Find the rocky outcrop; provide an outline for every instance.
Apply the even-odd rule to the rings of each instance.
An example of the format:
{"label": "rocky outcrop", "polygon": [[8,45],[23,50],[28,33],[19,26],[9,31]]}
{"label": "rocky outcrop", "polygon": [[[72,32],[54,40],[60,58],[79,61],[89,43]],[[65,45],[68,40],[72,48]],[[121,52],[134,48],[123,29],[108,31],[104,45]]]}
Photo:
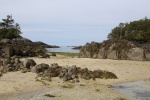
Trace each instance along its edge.
{"label": "rocky outcrop", "polygon": [[16,71],[20,70],[20,67],[22,64],[19,58],[14,56],[15,57],[7,58],[1,58],[0,61],[0,72],[3,73],[9,72],[12,71]]}
{"label": "rocky outcrop", "polygon": [[81,78],[87,80],[91,79],[95,80],[96,78],[107,79],[117,79],[117,77],[114,73],[98,69],[93,71],[87,69],[89,68],[83,68],[83,69],[74,65],[69,67],[67,66],[60,66],[56,63],[51,64],[50,66],[47,64],[42,63],[37,65],[35,61],[32,59],[25,59],[24,61],[20,61],[20,58],[16,56],[14,56],[9,59],[8,58],[0,59],[0,78],[3,74],[4,73],[14,71],[19,71],[19,69],[22,73],[31,72],[36,73],[42,79],[51,81],[51,77],[58,77],[64,81],[68,81],[79,82],[79,78]]}
{"label": "rocky outcrop", "polygon": [[90,58],[107,59],[124,60],[130,60],[143,61],[143,60],[145,61],[150,60],[150,49],[146,48],[142,48],[144,47],[138,45],[135,43],[123,40],[113,41],[108,40],[106,41],[105,41],[101,43],[91,42],[93,43],[88,43],[80,49],[80,57],[83,58]]}
{"label": "rocky outcrop", "polygon": [[40,45],[36,44],[33,42],[27,39],[21,38],[17,38],[19,39],[1,39],[0,42],[0,57],[5,58],[9,58],[15,55],[18,56],[25,57],[29,57],[40,56],[44,58],[48,58],[49,56],[50,55],[46,55],[46,49],[44,48]]}
{"label": "rocky outcrop", "polygon": [[34,43],[43,47],[44,48],[61,48],[59,46],[53,45],[49,45],[40,41],[36,42],[34,42]]}

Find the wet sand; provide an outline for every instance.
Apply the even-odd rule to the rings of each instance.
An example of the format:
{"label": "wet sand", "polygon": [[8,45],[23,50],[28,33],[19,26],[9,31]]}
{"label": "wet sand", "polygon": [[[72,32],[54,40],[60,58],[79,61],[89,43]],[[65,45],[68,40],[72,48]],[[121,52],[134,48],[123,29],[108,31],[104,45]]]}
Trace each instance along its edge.
{"label": "wet sand", "polygon": [[133,100],[150,100],[150,85],[143,84],[145,83],[145,80],[141,80],[139,81],[128,83],[121,84],[113,86],[114,89],[120,91],[120,92]]}

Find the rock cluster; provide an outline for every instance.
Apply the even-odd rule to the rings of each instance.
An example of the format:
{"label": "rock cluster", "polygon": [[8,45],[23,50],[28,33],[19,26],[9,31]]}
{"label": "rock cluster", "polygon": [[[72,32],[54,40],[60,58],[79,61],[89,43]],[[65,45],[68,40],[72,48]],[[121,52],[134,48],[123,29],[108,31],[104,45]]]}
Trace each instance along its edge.
{"label": "rock cluster", "polygon": [[124,40],[112,41],[108,40],[101,43],[98,43],[94,42],[88,43],[80,49],[80,57],[83,58],[90,58],[107,59],[124,60],[131,60],[144,61],[142,60],[146,61],[150,61],[150,48],[145,48],[140,45],[138,45],[135,43]]}
{"label": "rock cluster", "polygon": [[62,79],[64,80],[62,81],[70,81],[68,80],[78,81],[79,76],[80,78],[88,80],[91,79],[95,80],[95,78],[103,78],[107,79],[109,78],[113,79],[111,78],[117,79],[117,77],[114,73],[102,70],[96,70],[92,71],[87,69],[89,68],[85,68],[81,69],[82,68],[75,66],[77,65],[74,65],[70,67],[60,66],[56,63],[50,65],[50,66],[46,64],[43,63],[38,65],[33,66],[29,67],[31,68],[31,72],[36,73],[40,76],[44,78],[45,77],[58,77]]}
{"label": "rock cluster", "polygon": [[6,59],[6,58],[0,60],[0,75],[1,77],[3,72],[4,73],[12,71],[19,71],[19,70],[23,73],[27,72],[31,72],[35,73],[39,76],[43,78],[41,79],[45,79],[48,80],[52,78],[50,77],[58,77],[62,79],[64,80],[62,81],[70,81],[79,82],[79,78],[85,79],[87,80],[91,79],[95,80],[97,78],[103,78],[107,79],[110,78],[117,79],[117,77],[114,73],[102,70],[96,70],[92,71],[87,69],[89,68],[83,68],[83,69],[74,65],[70,67],[66,66],[60,66],[56,63],[51,64],[50,66],[47,64],[42,63],[37,65],[35,61],[32,59],[26,59],[22,63],[18,57],[11,57],[10,59]]}
{"label": "rock cluster", "polygon": [[16,71],[20,70],[22,63],[19,58],[14,56],[15,57],[12,57],[8,59],[6,58],[0,59],[0,72],[3,73],[4,73],[12,71]]}
{"label": "rock cluster", "polygon": [[35,43],[27,39],[21,38],[17,38],[19,39],[11,39],[13,40],[7,39],[1,39],[0,42],[0,57],[5,58],[9,58],[15,55],[17,56],[26,57],[31,57],[38,56],[46,58],[50,56],[46,54],[46,49],[42,47],[42,46]]}

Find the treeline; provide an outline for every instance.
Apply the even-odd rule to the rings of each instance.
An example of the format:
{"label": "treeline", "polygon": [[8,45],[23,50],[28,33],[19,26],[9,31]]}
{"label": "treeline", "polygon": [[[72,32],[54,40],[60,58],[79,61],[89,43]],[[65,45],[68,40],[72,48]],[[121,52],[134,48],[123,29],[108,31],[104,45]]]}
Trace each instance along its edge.
{"label": "treeline", "polygon": [[113,40],[120,40],[118,39],[124,40],[122,39],[132,41],[140,43],[143,43],[150,42],[150,19],[146,18],[142,19],[137,21],[135,21],[128,23],[121,23],[116,27],[113,29],[112,30],[110,34],[108,35],[108,39]]}
{"label": "treeline", "polygon": [[7,18],[6,19],[2,19],[3,22],[0,22],[0,38],[6,38],[11,39],[21,37],[20,35],[21,33],[20,29],[21,31],[19,24],[18,23],[14,23],[14,18],[13,20],[11,15],[7,15]]}

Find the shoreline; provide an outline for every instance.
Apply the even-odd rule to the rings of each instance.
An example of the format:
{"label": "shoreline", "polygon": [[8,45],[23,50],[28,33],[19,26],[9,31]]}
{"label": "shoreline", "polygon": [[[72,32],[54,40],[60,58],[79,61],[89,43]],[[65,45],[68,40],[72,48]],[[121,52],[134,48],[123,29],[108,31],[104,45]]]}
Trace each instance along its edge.
{"label": "shoreline", "polygon": [[[77,99],[81,100],[86,98],[88,99],[93,98],[93,100],[97,100],[99,98],[103,100],[105,99],[110,100],[112,100],[118,97],[128,98],[122,94],[118,91],[111,89],[111,86],[122,83],[126,83],[135,81],[137,80],[146,79],[150,78],[150,72],[149,74],[150,68],[150,62],[142,61],[133,61],[119,60],[101,59],[81,58],[75,58],[67,57],[62,55],[58,55],[58,56],[50,58],[50,59],[32,57],[31,59],[35,60],[36,64],[44,63],[48,64],[57,63],[61,66],[64,66],[69,65],[67,66],[75,65],[80,67],[83,68],[87,67],[88,69],[93,70],[98,69],[110,71],[116,74],[118,78],[119,79],[96,79],[96,81],[90,80],[82,80],[81,78],[79,83],[74,83],[64,82],[58,78],[52,78],[52,82],[45,82],[49,85],[44,85],[40,82],[36,82],[36,74],[29,72],[25,73],[17,72],[10,72],[3,75],[0,79],[1,83],[0,84],[1,91],[0,89],[0,96],[6,100],[12,98],[12,96],[15,100],[19,100],[22,96],[22,98],[31,98],[35,95],[42,94],[40,93],[45,93],[48,91],[50,92],[56,90],[62,90],[62,92],[53,93],[51,93],[57,97],[53,98],[55,100],[66,100],[73,99],[73,100]],[[74,87],[70,88],[62,88],[63,85],[67,85],[70,84]],[[4,87],[10,87],[5,89]],[[80,95],[80,98],[76,97]],[[95,94],[91,94],[91,92],[93,93]],[[21,59],[24,60],[25,58]],[[13,94],[14,96],[11,95]]]}

